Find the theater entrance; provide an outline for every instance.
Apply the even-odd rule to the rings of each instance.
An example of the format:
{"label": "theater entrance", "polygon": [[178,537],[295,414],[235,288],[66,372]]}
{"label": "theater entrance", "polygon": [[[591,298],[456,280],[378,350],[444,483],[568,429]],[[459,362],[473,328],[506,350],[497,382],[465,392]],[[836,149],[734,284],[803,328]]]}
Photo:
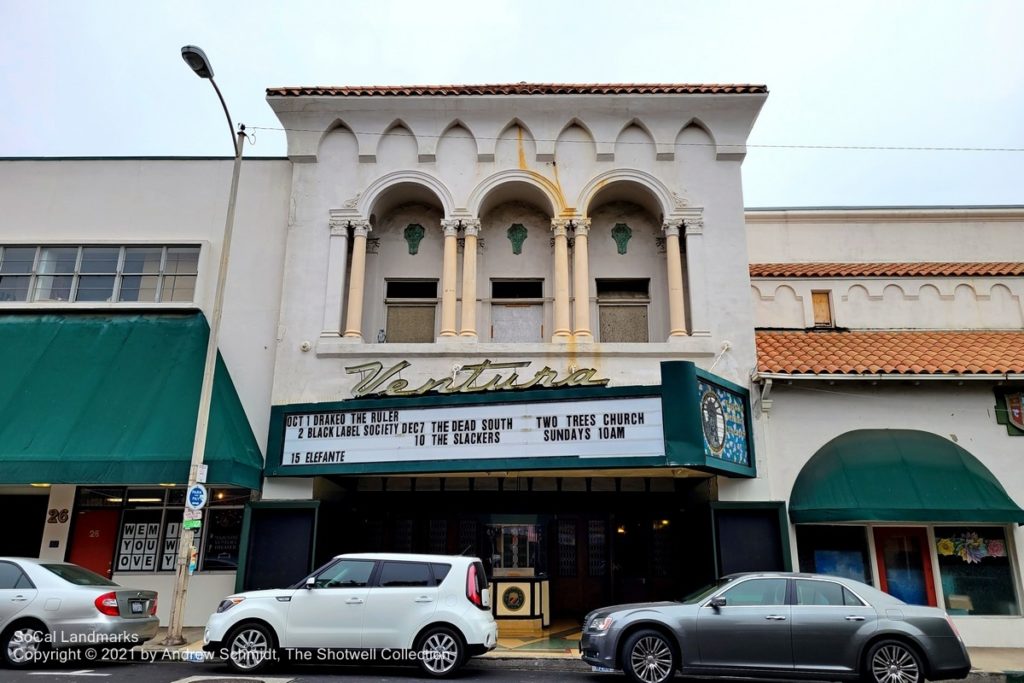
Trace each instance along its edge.
{"label": "theater entrance", "polygon": [[714,570],[709,504],[716,492],[714,477],[506,476],[498,477],[381,477],[335,478],[323,484],[317,528],[316,557],[318,563],[343,552],[405,552],[476,555],[482,559],[495,592],[492,602],[496,617],[541,618],[545,627],[556,621],[579,620],[590,610],[613,603],[677,598],[712,579]]}

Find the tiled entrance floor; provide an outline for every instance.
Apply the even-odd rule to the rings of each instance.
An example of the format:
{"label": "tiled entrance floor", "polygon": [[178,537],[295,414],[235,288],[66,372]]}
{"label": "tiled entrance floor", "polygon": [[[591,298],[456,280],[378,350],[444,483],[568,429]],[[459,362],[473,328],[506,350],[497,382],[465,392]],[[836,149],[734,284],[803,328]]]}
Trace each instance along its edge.
{"label": "tiled entrance floor", "polygon": [[571,620],[555,620],[542,636],[502,637],[499,630],[498,646],[493,652],[497,654],[506,655],[520,653],[535,656],[546,653],[578,656],[578,648],[581,635],[581,627],[579,623]]}

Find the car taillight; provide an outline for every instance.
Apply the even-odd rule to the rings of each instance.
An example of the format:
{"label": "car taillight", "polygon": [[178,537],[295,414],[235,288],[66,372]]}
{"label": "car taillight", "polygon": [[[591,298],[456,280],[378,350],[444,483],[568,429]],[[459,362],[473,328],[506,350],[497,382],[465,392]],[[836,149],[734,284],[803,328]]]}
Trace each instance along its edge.
{"label": "car taillight", "polygon": [[96,609],[101,613],[108,616],[119,616],[119,609],[115,592],[108,592],[97,597],[94,602]]}
{"label": "car taillight", "polygon": [[149,611],[149,616],[155,616],[157,611],[157,597],[154,597],[151,603]]}
{"label": "car taillight", "polygon": [[477,577],[477,568],[475,564],[470,564],[467,571],[466,588],[466,597],[478,608],[484,609],[482,597]]}

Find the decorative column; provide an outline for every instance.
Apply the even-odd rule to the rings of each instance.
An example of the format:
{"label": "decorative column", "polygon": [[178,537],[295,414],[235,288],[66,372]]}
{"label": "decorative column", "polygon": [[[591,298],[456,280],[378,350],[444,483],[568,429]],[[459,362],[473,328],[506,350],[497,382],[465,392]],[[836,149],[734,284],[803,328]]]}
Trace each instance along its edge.
{"label": "decorative column", "polygon": [[345,283],[348,237],[348,219],[331,218],[329,224],[330,230],[325,298],[322,329],[321,336],[341,336],[342,330],[343,291],[345,287]]}
{"label": "decorative column", "polygon": [[573,221],[575,226],[574,235],[573,275],[574,311],[574,337],[577,342],[593,342],[593,336],[590,327],[589,272],[588,237],[591,220],[582,218]]}
{"label": "decorative column", "polygon": [[453,337],[457,335],[456,322],[457,244],[457,236],[460,220],[442,220],[441,225],[443,229],[444,241],[442,276],[441,324],[440,337]]}
{"label": "decorative column", "polygon": [[476,322],[477,294],[476,281],[477,239],[480,229],[480,219],[467,219],[462,222],[464,227],[463,271],[462,290],[462,307],[460,336],[473,339],[477,339]]}
{"label": "decorative column", "polygon": [[347,299],[348,307],[344,338],[362,341],[361,327],[364,292],[365,268],[367,236],[371,229],[369,221],[365,220],[348,222],[353,230],[353,246],[348,293]]}
{"label": "decorative column", "polygon": [[709,298],[706,283],[707,274],[705,268],[707,261],[705,242],[703,238],[704,224],[702,212],[692,216],[684,216],[687,290],[689,302],[690,326],[689,335],[694,336],[710,336],[710,317],[708,313]]}
{"label": "decorative column", "polygon": [[567,341],[571,339],[569,295],[569,269],[567,235],[569,219],[552,219],[552,231],[554,235],[554,300],[553,317],[554,329],[552,341]]}
{"label": "decorative column", "polygon": [[687,333],[685,325],[685,311],[682,270],[679,235],[680,235],[680,224],[673,225],[669,220],[662,224],[666,238],[665,242],[667,261],[667,272],[669,303],[670,339],[674,337],[685,337]]}

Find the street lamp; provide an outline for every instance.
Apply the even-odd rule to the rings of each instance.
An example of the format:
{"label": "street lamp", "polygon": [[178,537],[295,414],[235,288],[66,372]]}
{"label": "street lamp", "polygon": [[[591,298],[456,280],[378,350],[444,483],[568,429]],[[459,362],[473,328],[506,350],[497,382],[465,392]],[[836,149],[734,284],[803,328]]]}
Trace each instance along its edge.
{"label": "street lamp", "polygon": [[[223,97],[213,78],[213,70],[204,52],[196,46],[186,46],[181,49],[182,58],[199,77],[210,81],[221,103],[229,125],[234,153],[234,163],[219,265],[201,388],[188,481],[189,488],[197,483],[198,467],[203,464],[207,434],[225,285],[245,133],[245,126],[241,124],[236,135],[231,117]],[[168,630],[164,645],[181,645],[185,643],[182,633],[184,608],[190,574],[188,568],[194,533],[193,529],[186,529],[183,522],[180,532],[175,583]]]}

